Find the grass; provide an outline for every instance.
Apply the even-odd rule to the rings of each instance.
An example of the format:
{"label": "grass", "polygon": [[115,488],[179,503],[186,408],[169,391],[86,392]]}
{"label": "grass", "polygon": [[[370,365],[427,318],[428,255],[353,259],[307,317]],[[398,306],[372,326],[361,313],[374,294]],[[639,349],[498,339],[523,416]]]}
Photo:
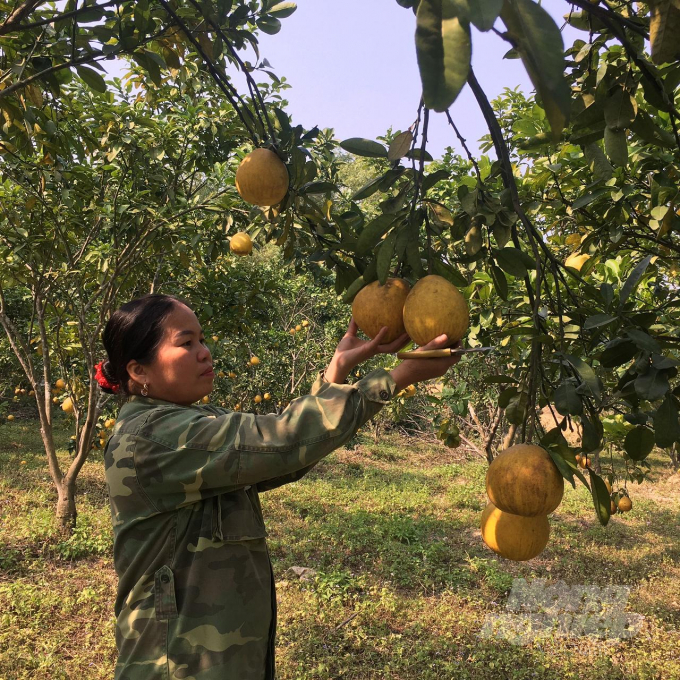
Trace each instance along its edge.
{"label": "grass", "polygon": [[[605,529],[598,524],[587,489],[566,487],[564,501],[551,517],[551,540],[543,554],[527,563],[513,563],[495,556],[481,541],[477,521],[486,501],[484,482],[486,463],[457,450],[387,436],[378,444],[359,434],[352,449],[336,450],[300,482],[261,495],[279,596],[277,662],[280,680],[492,678],[559,678],[680,680],[680,474],[674,474],[662,455],[651,454],[652,481],[628,487],[635,506],[626,516],[615,516]],[[94,452],[79,475],[78,529],[68,541],[60,537],[52,517],[56,496],[51,484],[36,422],[24,420],[0,426],[0,680],[111,679],[116,658],[113,609],[117,578],[112,566],[112,534],[101,452]],[[479,636],[486,615],[502,614],[514,579],[535,577],[577,585],[625,585],[631,588],[626,612],[644,615],[641,631],[629,640],[604,641],[590,636],[544,638],[521,646]],[[67,465],[68,431],[57,431],[60,461]],[[317,574],[305,580],[294,575],[291,566],[311,567]]]}

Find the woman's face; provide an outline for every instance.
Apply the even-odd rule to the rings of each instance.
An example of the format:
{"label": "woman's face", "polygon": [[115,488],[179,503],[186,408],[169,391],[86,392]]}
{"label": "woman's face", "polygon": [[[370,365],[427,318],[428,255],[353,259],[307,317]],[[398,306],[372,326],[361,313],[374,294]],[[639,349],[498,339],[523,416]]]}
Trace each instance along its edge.
{"label": "woman's face", "polygon": [[151,364],[144,366],[132,360],[128,365],[128,370],[137,387],[134,393],[139,393],[145,382],[148,384],[148,396],[183,405],[190,405],[200,400],[212,391],[214,377],[211,354],[205,343],[204,337],[198,320],[193,311],[184,305],[178,302],[164,323],[164,335],[155,361]]}

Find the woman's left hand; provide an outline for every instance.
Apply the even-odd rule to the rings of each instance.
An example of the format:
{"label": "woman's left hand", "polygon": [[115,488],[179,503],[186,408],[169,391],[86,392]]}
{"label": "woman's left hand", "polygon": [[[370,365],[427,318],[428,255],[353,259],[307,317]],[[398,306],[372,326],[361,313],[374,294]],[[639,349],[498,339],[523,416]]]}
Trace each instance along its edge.
{"label": "woman's left hand", "polygon": [[409,343],[410,339],[406,332],[389,344],[381,344],[388,331],[388,327],[383,327],[373,340],[363,340],[357,337],[358,326],[352,317],[347,331],[336,348],[335,353],[326,371],[326,379],[331,382],[342,383],[356,366],[380,353],[395,353],[399,351]]}

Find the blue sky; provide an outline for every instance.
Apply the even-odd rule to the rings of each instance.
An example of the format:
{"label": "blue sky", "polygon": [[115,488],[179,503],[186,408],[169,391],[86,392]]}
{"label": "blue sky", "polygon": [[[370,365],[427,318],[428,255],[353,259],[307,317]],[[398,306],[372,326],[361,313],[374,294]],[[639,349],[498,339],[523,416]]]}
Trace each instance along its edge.
{"label": "blue sky", "polygon": [[[394,0],[344,0],[340,2],[325,0],[299,0],[297,12],[282,21],[283,29],[276,36],[262,34],[260,38],[261,55],[270,61],[277,75],[286,77],[292,88],[284,92],[294,121],[310,128],[316,125],[335,128],[337,138],[360,137],[376,138],[392,126],[395,130],[407,128],[415,121],[421,90],[414,43],[415,17],[412,11],[401,8]],[[495,34],[477,32],[474,28],[472,65],[480,83],[491,100],[506,87],[519,87],[527,93],[533,89],[520,60],[502,60],[510,46]],[[452,117],[474,153],[477,149],[477,141],[486,131],[483,119],[469,88],[465,87],[451,109]],[[447,146],[463,152],[444,114],[432,114],[427,146],[435,157],[439,157]],[[569,5],[563,0],[544,0],[543,5],[561,27]],[[565,44],[570,44],[576,36],[586,40],[588,34],[569,28],[564,34]]]}

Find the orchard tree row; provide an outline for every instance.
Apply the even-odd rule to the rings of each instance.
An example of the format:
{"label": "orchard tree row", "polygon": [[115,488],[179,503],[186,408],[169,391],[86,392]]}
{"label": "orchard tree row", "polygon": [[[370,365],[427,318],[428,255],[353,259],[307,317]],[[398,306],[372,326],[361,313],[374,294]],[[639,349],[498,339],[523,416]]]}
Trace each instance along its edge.
{"label": "orchard tree row", "polygon": [[[573,45],[564,47],[559,27],[534,0],[397,0],[411,10],[424,96],[412,119],[380,141],[355,137],[338,143],[328,129],[305,130],[288,117],[282,95],[286,85],[258,51],[257,32],[276,33],[295,3],[225,1],[69,2],[62,10],[29,0],[0,9],[1,184],[0,255],[7,264],[0,275],[0,321],[38,407],[45,447],[59,495],[58,514],[66,526],[75,520],[75,479],[95,439],[102,406],[92,375],[100,354],[99,337],[109,314],[120,302],[174,279],[202,281],[199,314],[217,314],[224,284],[214,263],[228,255],[231,236],[246,231],[257,247],[273,241],[297,271],[309,270],[321,281],[331,273],[335,291],[348,305],[366,285],[401,277],[413,285],[428,274],[441,276],[463,291],[470,309],[469,346],[495,346],[495,355],[470,361],[473,390],[489,401],[437,422],[439,434],[450,446],[459,443],[462,416],[478,421],[490,460],[500,440],[542,443],[567,481],[579,479],[591,489],[600,522],[609,521],[612,466],[597,457],[613,443],[627,466],[624,481],[644,479],[647,455],[657,445],[676,458],[680,431],[677,371],[678,290],[680,141],[678,103],[680,2],[564,2],[565,21],[583,34]],[[521,58],[536,89],[533,99],[511,90],[491,103],[470,66],[474,46],[471,25],[508,43],[506,58]],[[289,182],[275,205],[246,204],[234,185],[237,167],[254,148],[270,150],[285,166]],[[52,434],[54,383],[63,378],[74,406],[77,443],[73,463],[65,473],[58,467]],[[479,159],[468,152],[453,103],[464,86],[472,90],[489,130]],[[428,126],[433,115],[444,115],[464,153],[434,161],[427,149]],[[106,77],[101,61],[123,59],[129,71],[123,80]],[[441,401],[471,402],[453,383],[445,386]],[[245,77],[245,92],[239,92],[230,74],[237,68]],[[82,361],[78,383],[73,376],[73,352]],[[546,407],[553,417],[549,427],[538,416]],[[368,171],[367,181],[358,188],[352,178]],[[564,438],[576,424],[579,441]]]}

